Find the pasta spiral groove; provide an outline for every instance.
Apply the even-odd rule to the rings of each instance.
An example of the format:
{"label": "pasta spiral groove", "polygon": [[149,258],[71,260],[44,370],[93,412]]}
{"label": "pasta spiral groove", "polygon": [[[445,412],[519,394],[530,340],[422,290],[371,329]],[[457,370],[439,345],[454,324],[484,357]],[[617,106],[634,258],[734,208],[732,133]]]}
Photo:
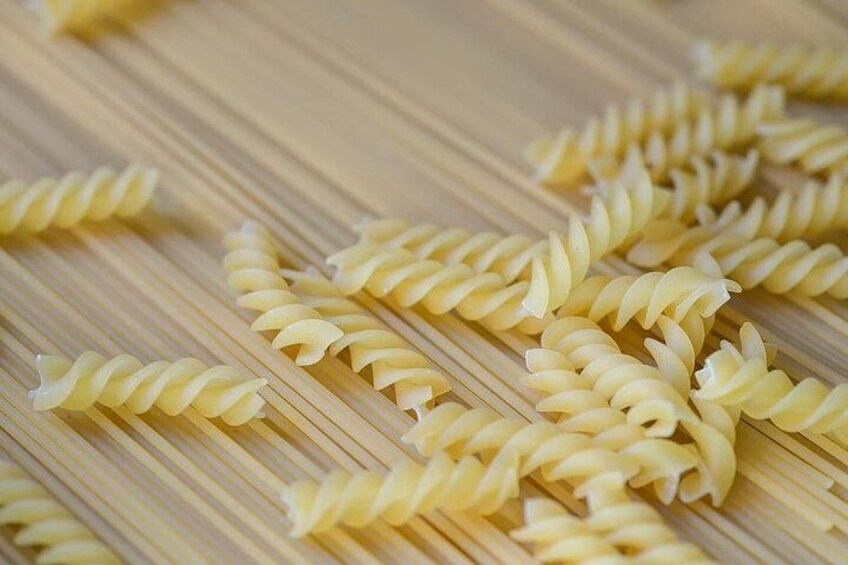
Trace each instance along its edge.
{"label": "pasta spiral groove", "polygon": [[97,403],[110,407],[125,406],[134,413],[141,414],[155,406],[169,416],[180,414],[191,405],[206,418],[221,417],[228,425],[241,425],[258,416],[265,401],[256,392],[268,382],[259,378],[246,378],[233,368],[221,365],[210,367],[195,358],[184,358],[174,362],[159,361],[145,365],[133,356],[125,354],[109,359],[89,350],[72,362],[60,356],[38,355],[37,362],[41,384],[32,394],[34,410],[49,410],[57,408],[84,410]]}
{"label": "pasta spiral groove", "polygon": [[34,561],[39,564],[117,564],[121,561],[106,545],[96,539],[93,533],[54,498],[46,489],[31,478],[18,466],[8,461],[0,459],[0,526],[18,525],[22,528],[14,535],[13,542],[18,545],[40,547]]}
{"label": "pasta spiral groove", "polygon": [[232,288],[243,293],[237,300],[238,305],[261,313],[250,326],[256,332],[269,330],[278,332],[271,345],[278,350],[288,346],[299,346],[295,360],[298,365],[310,365],[319,361],[324,355],[328,347],[343,335],[343,331],[322,318],[316,310],[307,306],[289,289],[289,285],[280,274],[277,254],[268,231],[254,222],[248,222],[238,231],[230,233],[223,240],[228,252],[223,261],[224,268],[229,272],[228,284]]}
{"label": "pasta spiral groove", "polygon": [[816,174],[848,174],[848,131],[837,125],[820,123],[812,119],[800,118],[785,118],[759,124],[757,131],[760,138],[758,146],[765,160],[777,164],[797,163],[806,172]]}
{"label": "pasta spiral groove", "polygon": [[59,179],[44,177],[30,184],[17,180],[10,180],[0,185],[0,234],[7,234],[17,230],[28,232],[40,232],[51,226],[67,228],[86,220],[101,221],[111,217],[127,218],[138,214],[151,200],[158,184],[159,174],[157,170],[135,164],[129,166],[120,173],[109,167],[102,167],[89,174],[76,171],[68,173]]}

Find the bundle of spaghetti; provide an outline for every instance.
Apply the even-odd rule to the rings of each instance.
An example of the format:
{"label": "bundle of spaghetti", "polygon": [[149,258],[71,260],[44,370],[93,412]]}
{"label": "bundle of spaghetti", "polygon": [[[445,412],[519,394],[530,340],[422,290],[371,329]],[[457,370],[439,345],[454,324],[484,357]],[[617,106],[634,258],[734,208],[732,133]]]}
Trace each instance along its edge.
{"label": "bundle of spaghetti", "polygon": [[602,472],[616,471],[637,488],[652,483],[663,502],[674,500],[681,475],[697,467],[697,454],[669,439],[648,437],[644,428],[627,423],[623,412],[610,408],[608,403],[589,390],[573,393],[575,415],[556,424],[549,422],[531,423],[513,418],[506,418],[487,408],[468,409],[456,403],[445,403],[434,408],[403,437],[404,442],[413,444],[424,457],[443,451],[456,459],[476,454],[488,460],[506,450],[515,453],[520,457],[519,474],[523,477],[539,470],[546,481],[564,480],[574,486]]}
{"label": "bundle of spaghetti", "polygon": [[573,287],[585,278],[591,265],[626,244],[667,208],[669,195],[653,186],[645,169],[626,182],[613,182],[605,196],[593,198],[589,219],[583,220],[575,214],[570,218],[567,238],[553,230],[546,241],[519,235],[502,236],[489,232],[473,233],[457,228],[446,229],[432,224],[411,225],[403,220],[387,219],[364,224],[357,228],[361,237],[359,247],[376,246],[384,250],[405,249],[410,251],[420,260],[434,260],[449,266],[467,265],[476,273],[492,273],[500,275],[507,284],[517,280],[530,280],[530,286],[523,299],[523,304],[535,317],[541,317],[561,305]]}
{"label": "bundle of spaghetti", "polygon": [[777,350],[772,347],[765,345],[759,333],[753,325],[746,322],[740,330],[740,344],[736,346],[726,341],[722,342],[721,349],[707,357],[703,368],[695,375],[701,385],[695,396],[730,406],[738,406],[748,416],[755,419],[767,419],[784,431],[794,432],[831,433],[844,443],[848,440],[848,384],[842,383],[831,389],[817,379],[809,377],[796,384],[785,372],[778,369],[768,369]]}
{"label": "bundle of spaghetti", "polygon": [[624,109],[615,105],[610,105],[603,116],[593,118],[578,132],[571,128],[563,128],[555,137],[543,137],[531,143],[525,150],[525,157],[535,167],[534,178],[549,186],[563,186],[583,175],[590,160],[601,155],[621,156],[631,143],[641,143],[653,131],[667,132],[680,122],[692,120],[710,104],[709,97],[705,92],[692,89],[680,80],[668,88],[658,91],[649,99],[631,99]]}
{"label": "bundle of spaghetti", "polygon": [[0,459],[0,526],[22,526],[12,539],[16,545],[40,547],[34,561],[39,564],[117,564],[122,562],[107,546],[98,540],[90,530],[64,507],[43,487],[25,473],[23,469],[8,461]]}
{"label": "bundle of spaghetti", "polygon": [[757,131],[759,138],[758,148],[766,161],[778,164],[796,164],[806,172],[816,174],[848,174],[848,131],[836,124],[824,124],[808,118],[784,118],[769,121],[759,124]]}
{"label": "bundle of spaghetti", "polygon": [[154,406],[169,416],[180,414],[191,406],[207,418],[219,417],[229,425],[241,425],[256,417],[262,417],[260,411],[265,402],[256,392],[268,383],[262,378],[247,378],[231,367],[221,365],[210,367],[195,358],[184,358],[174,362],[158,361],[146,365],[133,356],[124,354],[109,360],[97,353],[88,351],[72,361],[56,355],[39,355],[36,360],[41,384],[31,393],[34,410],[49,410],[57,408],[72,410],[85,410],[97,403],[110,407],[125,406],[135,414],[145,413]]}
{"label": "bundle of spaghetti", "polygon": [[64,31],[79,31],[92,25],[102,18],[118,11],[133,3],[133,0],[36,0],[30,4],[40,17],[45,28],[52,33]]}
{"label": "bundle of spaghetti", "polygon": [[509,499],[518,495],[518,457],[514,452],[504,451],[485,465],[472,456],[455,461],[444,453],[436,453],[424,466],[407,460],[397,465],[384,475],[373,471],[362,471],[352,474],[339,468],[328,474],[320,483],[308,480],[293,483],[284,490],[282,498],[288,509],[288,516],[294,525],[290,535],[297,537],[326,531],[341,524],[356,528],[364,527],[379,519],[396,526],[407,522],[417,515],[424,514],[438,510],[452,512],[464,511],[484,516],[495,512]]}
{"label": "bundle of spaghetti", "polygon": [[111,217],[127,218],[138,214],[145,208],[153,196],[159,181],[158,170],[133,163],[121,172],[109,167],[101,167],[89,174],[76,171],[70,172],[60,178],[44,177],[32,183],[27,183],[20,180],[9,180],[0,185],[0,234],[7,234],[17,230],[28,232],[39,232],[50,227],[69,228],[84,220],[101,221]]}
{"label": "bundle of spaghetti", "polygon": [[247,222],[239,231],[228,233],[223,240],[228,252],[223,261],[224,268],[229,272],[228,283],[230,287],[243,293],[237,300],[238,305],[261,313],[251,325],[251,329],[258,332],[268,330],[277,331],[271,346],[277,349],[293,346],[299,346],[295,360],[298,365],[310,365],[319,361],[324,355],[328,347],[343,335],[342,331],[326,320],[314,309],[305,305],[289,288],[288,284],[279,272],[280,268],[275,248],[269,232],[265,228],[254,222]]}
{"label": "bundle of spaghetti", "polygon": [[291,282],[291,290],[306,305],[313,308],[327,320],[342,331],[344,335],[329,347],[330,354],[335,356],[348,348],[352,369],[358,373],[371,366],[373,386],[378,391],[392,385],[396,403],[401,410],[414,409],[420,415],[422,408],[431,405],[434,399],[450,390],[448,378],[431,366],[428,360],[409,343],[369,314],[366,310],[351,300],[346,299],[337,286],[310,267],[307,271],[282,270],[281,274]]}
{"label": "bundle of spaghetti", "polygon": [[697,75],[702,79],[724,88],[747,90],[762,82],[781,86],[791,95],[818,99],[822,98],[843,99],[848,98],[848,49],[842,48],[807,47],[800,45],[782,46],[770,43],[752,44],[739,41],[720,42],[712,41],[700,41],[692,48],[692,55]]}

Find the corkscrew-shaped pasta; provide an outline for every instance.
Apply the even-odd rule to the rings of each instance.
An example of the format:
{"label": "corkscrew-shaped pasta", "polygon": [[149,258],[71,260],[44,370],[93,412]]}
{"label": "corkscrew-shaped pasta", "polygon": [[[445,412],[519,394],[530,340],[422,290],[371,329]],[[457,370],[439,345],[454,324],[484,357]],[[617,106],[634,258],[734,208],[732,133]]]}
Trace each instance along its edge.
{"label": "corkscrew-shaped pasta", "polygon": [[812,48],[799,45],[781,46],[769,43],[751,44],[738,41],[725,42],[703,41],[696,44],[692,51],[696,72],[700,78],[723,88],[747,90],[762,82],[783,86],[788,94],[811,98],[823,98],[842,99],[848,98],[848,48]]}
{"label": "corkscrew-shaped pasta", "polygon": [[208,418],[221,417],[228,425],[240,425],[258,416],[265,401],[256,392],[268,383],[262,378],[246,378],[233,368],[221,365],[210,367],[195,358],[184,358],[174,362],[159,361],[145,365],[133,356],[125,354],[109,359],[89,350],[72,361],[59,356],[38,355],[37,362],[41,385],[32,392],[34,410],[49,410],[57,408],[84,410],[97,403],[110,407],[125,406],[134,413],[141,414],[155,406],[168,415],[178,415],[191,406]]}
{"label": "corkscrew-shaped pasta", "polygon": [[88,27],[101,18],[110,14],[133,3],[133,0],[35,0],[32,4],[48,31],[54,33],[67,30],[77,31]]}
{"label": "corkscrew-shaped pasta", "polygon": [[371,471],[362,471],[352,474],[340,469],[334,470],[322,482],[300,481],[292,484],[283,492],[283,501],[288,505],[288,515],[293,523],[292,536],[301,536],[311,533],[320,533],[340,524],[360,529],[380,518],[392,525],[402,525],[417,515],[436,511],[463,511],[486,515],[497,511],[505,501],[518,495],[518,458],[516,454],[505,451],[486,465],[474,457],[466,457],[456,462],[444,453],[436,453],[424,466],[407,460],[394,467],[385,475]]}
{"label": "corkscrew-shaped pasta", "polygon": [[563,128],[556,136],[541,138],[530,144],[525,151],[525,156],[535,168],[534,175],[536,179],[548,185],[559,186],[565,185],[583,175],[590,160],[601,155],[621,156],[630,144],[643,142],[651,131],[667,132],[679,122],[693,119],[709,105],[709,98],[704,91],[693,90],[682,82],[676,82],[670,87],[657,92],[649,99],[631,99],[624,109],[615,105],[610,105],[603,116],[592,118],[579,133],[571,128]]}
{"label": "corkscrew-shaped pasta", "polygon": [[721,349],[707,357],[704,368],[695,374],[702,388],[694,394],[700,398],[710,400],[729,406],[737,406],[751,418],[771,420],[778,428],[792,432],[834,433],[842,442],[848,440],[848,384],[843,383],[831,389],[815,378],[808,378],[798,383],[793,382],[784,371],[768,368],[775,351],[767,347],[752,324],[745,322],[740,331],[740,346],[735,346],[723,341]]}
{"label": "corkscrew-shaped pasta", "polygon": [[573,287],[585,278],[589,266],[628,242],[665,209],[669,196],[653,186],[645,170],[626,183],[614,183],[605,196],[593,199],[590,217],[584,220],[575,215],[570,218],[568,237],[552,231],[547,240],[538,240],[519,235],[503,237],[489,232],[474,234],[461,229],[445,229],[431,224],[411,225],[401,220],[382,220],[358,227],[362,238],[360,246],[374,245],[389,249],[403,248],[412,252],[420,259],[433,259],[449,265],[468,265],[477,273],[494,273],[503,277],[506,283],[530,279],[530,284],[521,304],[535,316],[541,317],[561,305]]}
{"label": "corkscrew-shaped pasta", "polygon": [[763,157],[767,161],[778,164],[796,163],[806,172],[816,174],[848,174],[848,130],[833,124],[824,124],[808,118],[784,118],[759,124],[757,131],[760,138],[758,146]]}
{"label": "corkscrew-shaped pasta", "polygon": [[290,291],[288,284],[279,272],[279,264],[276,251],[269,232],[254,222],[247,222],[240,230],[229,234],[223,240],[228,252],[223,261],[224,268],[229,272],[228,282],[230,287],[243,293],[237,300],[238,306],[261,312],[251,326],[254,331],[277,331],[271,346],[277,349],[298,345],[298,352],[295,360],[298,365],[310,365],[319,361],[324,355],[328,347],[343,335],[342,331],[326,320],[314,309],[303,304],[299,297]]}
{"label": "corkscrew-shaped pasta", "polygon": [[25,473],[19,466],[0,458],[0,526],[19,526],[20,530],[14,535],[13,542],[21,546],[39,547],[34,561],[39,564],[117,564],[121,561],[108,547],[97,539],[91,531],[64,507],[42,486]]}
{"label": "corkscrew-shaped pasta", "polygon": [[292,282],[291,290],[308,306],[313,308],[329,322],[344,332],[344,336],[332,344],[328,351],[333,355],[337,355],[347,348],[350,352],[351,365],[354,371],[360,372],[371,366],[373,384],[377,391],[392,385],[397,406],[403,410],[414,409],[418,411],[438,396],[450,391],[450,384],[444,375],[432,367],[425,357],[398,335],[390,330],[352,301],[347,299],[333,283],[314,270],[304,271],[282,270],[281,274]]}
{"label": "corkscrew-shaped pasta", "polygon": [[135,164],[120,172],[108,167],[102,167],[90,174],[75,171],[67,174],[61,178],[45,177],[31,183],[11,179],[0,185],[0,234],[7,234],[17,230],[28,232],[39,232],[51,227],[67,228],[86,220],[101,221],[114,216],[124,218],[136,215],[150,202],[158,183],[159,175],[157,170]]}

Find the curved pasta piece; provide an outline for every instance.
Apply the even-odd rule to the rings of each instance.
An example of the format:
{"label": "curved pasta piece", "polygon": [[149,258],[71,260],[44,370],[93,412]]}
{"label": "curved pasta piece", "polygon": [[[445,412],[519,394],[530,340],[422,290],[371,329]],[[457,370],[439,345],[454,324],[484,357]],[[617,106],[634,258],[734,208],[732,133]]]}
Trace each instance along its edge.
{"label": "curved pasta piece", "polygon": [[30,477],[23,469],[7,460],[0,459],[0,526],[19,526],[20,530],[11,538],[15,545],[37,547],[35,562],[41,564],[90,564],[117,565],[122,561],[82,523],[77,519],[42,486]]}
{"label": "curved pasta piece", "polygon": [[341,469],[333,470],[322,482],[300,481],[292,484],[284,490],[282,497],[288,508],[288,515],[293,523],[292,536],[299,537],[307,534],[324,532],[340,524],[356,528],[365,527],[379,518],[396,527],[407,522],[417,515],[439,510],[452,512],[463,511],[484,515],[495,513],[507,500],[518,495],[518,456],[505,450],[489,463],[484,464],[474,457],[466,457],[456,462],[444,453],[436,453],[425,466],[409,461],[401,462],[384,475],[371,471],[361,471],[353,474]]}
{"label": "curved pasta piece", "polygon": [[64,31],[78,31],[88,27],[100,19],[132,4],[134,0],[36,0],[30,3],[41,19],[44,26],[52,33]]}
{"label": "curved pasta piece", "polygon": [[7,234],[18,230],[26,232],[40,232],[50,227],[69,228],[85,220],[101,221],[111,217],[127,218],[138,214],[145,208],[153,196],[159,181],[159,172],[152,168],[134,164],[119,172],[110,167],[101,167],[90,174],[75,171],[68,173],[61,178],[44,177],[30,184],[19,180],[9,180],[0,185],[0,234]]}
{"label": "curved pasta piece", "polygon": [[392,331],[351,300],[347,299],[333,283],[312,269],[306,271],[280,270],[281,274],[292,282],[291,289],[305,305],[312,308],[345,334],[329,347],[329,352],[335,356],[348,348],[353,371],[360,372],[371,366],[373,387],[379,391],[389,386],[393,387],[396,403],[401,410],[413,409],[419,413],[437,397],[451,390],[449,381],[442,373],[433,368],[426,358],[401,337]]}
{"label": "curved pasta piece", "polygon": [[724,42],[710,41],[700,41],[692,48],[692,56],[697,74],[700,78],[723,88],[747,90],[763,82],[782,86],[791,95],[816,99],[826,98],[837,99],[848,99],[848,49],[841,48],[807,47],[800,45],[783,46],[769,43],[754,44],[737,41]]}
{"label": "curved pasta piece", "polygon": [[228,252],[223,261],[224,268],[229,272],[228,283],[230,287],[243,293],[237,300],[238,306],[261,312],[251,326],[254,331],[277,331],[272,343],[273,348],[280,349],[290,346],[298,346],[295,362],[299,365],[311,365],[322,359],[328,347],[343,336],[343,331],[327,321],[314,309],[305,305],[289,288],[288,284],[280,274],[277,254],[269,232],[265,228],[254,222],[247,222],[239,231],[228,233],[223,240]]}
{"label": "curved pasta piece", "polygon": [[125,354],[109,359],[89,350],[73,361],[57,356],[40,354],[37,358],[40,386],[31,393],[34,410],[51,410],[57,408],[72,410],[84,410],[98,403],[108,407],[126,406],[133,413],[140,414],[156,407],[169,416],[180,414],[191,405],[207,418],[221,417],[228,425],[241,425],[258,416],[265,401],[256,392],[268,383],[262,378],[246,378],[233,368],[221,365],[210,367],[195,358],[184,358],[174,362],[159,361],[145,365],[133,356]]}
{"label": "curved pasta piece", "polygon": [[848,130],[832,123],[824,124],[808,118],[784,118],[760,123],[757,128],[759,139],[758,147],[764,159],[769,162],[779,164],[797,164],[806,172],[816,174],[848,174]]}

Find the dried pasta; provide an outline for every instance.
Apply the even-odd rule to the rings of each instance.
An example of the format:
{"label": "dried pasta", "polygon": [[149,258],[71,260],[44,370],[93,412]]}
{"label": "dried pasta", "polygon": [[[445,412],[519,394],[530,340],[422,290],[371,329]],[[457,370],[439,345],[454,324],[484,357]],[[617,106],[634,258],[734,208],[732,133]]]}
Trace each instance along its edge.
{"label": "dried pasta", "polygon": [[89,27],[99,19],[131,4],[134,0],[35,0],[32,4],[41,19],[44,26],[52,33],[70,30],[77,31]]}
{"label": "dried pasta", "polygon": [[37,357],[40,385],[32,394],[34,410],[49,410],[57,408],[72,410],[84,410],[98,403],[109,407],[126,406],[132,413],[141,414],[155,407],[170,416],[180,414],[191,406],[207,418],[219,417],[229,425],[241,425],[258,416],[265,402],[256,392],[268,383],[262,378],[246,378],[233,368],[221,365],[210,367],[195,358],[184,358],[174,362],[159,361],[145,365],[133,356],[125,354],[109,359],[89,350],[73,361],[55,355],[41,355]]}
{"label": "dried pasta", "polygon": [[14,543],[21,546],[38,547],[34,562],[40,565],[55,564],[117,564],[122,562],[107,546],[97,539],[91,531],[64,507],[42,486],[25,473],[23,469],[6,460],[0,459],[0,526],[21,526],[12,539]]}
{"label": "dried pasta", "polygon": [[848,48],[814,48],[797,45],[783,46],[771,43],[752,44],[739,41],[722,42],[712,41],[703,41],[696,44],[692,51],[696,72],[700,78],[723,88],[747,90],[762,82],[779,85],[792,95],[817,99],[823,98],[838,99],[848,98]]}
{"label": "dried pasta", "polygon": [[766,345],[753,325],[745,322],[740,331],[740,344],[736,346],[724,341],[720,350],[707,357],[704,368],[695,374],[701,386],[695,396],[729,406],[738,406],[748,416],[755,419],[768,419],[782,430],[794,432],[832,433],[843,442],[848,441],[848,384],[842,383],[831,389],[815,378],[808,378],[798,383],[793,382],[784,371],[768,368],[776,352],[774,348]]}
{"label": "dried pasta", "polygon": [[403,410],[415,409],[419,414],[422,408],[431,404],[434,399],[450,390],[449,381],[444,375],[432,367],[425,357],[398,335],[390,330],[352,301],[347,299],[333,283],[311,268],[307,272],[287,270],[280,271],[285,278],[292,281],[291,290],[308,306],[313,308],[329,322],[344,332],[344,336],[330,345],[329,352],[333,355],[337,355],[347,348],[350,352],[351,365],[354,371],[360,372],[371,366],[373,384],[377,391],[392,385],[397,406]]}
{"label": "dried pasta", "polygon": [[848,174],[848,130],[834,124],[823,124],[809,118],[784,118],[760,123],[757,129],[759,140],[758,147],[764,159],[769,162],[779,164],[796,164],[806,172],[816,174]]}
{"label": "dried pasta", "polygon": [[159,171],[135,163],[120,172],[108,167],[102,167],[89,174],[76,171],[68,173],[61,178],[44,177],[32,183],[28,183],[18,180],[10,180],[0,185],[0,234],[8,234],[15,231],[39,232],[51,227],[67,228],[86,220],[101,221],[111,217],[127,218],[136,215],[145,208],[153,196],[159,181]]}
{"label": "dried pasta", "polygon": [[288,284],[280,274],[277,254],[269,232],[263,227],[254,222],[248,222],[238,231],[229,233],[223,240],[228,252],[223,261],[224,268],[229,272],[228,284],[232,288],[243,293],[237,300],[238,305],[261,313],[250,327],[255,331],[273,331],[277,332],[272,344],[273,348],[280,349],[290,346],[298,346],[298,351],[295,360],[298,365],[310,365],[319,361],[324,355],[328,347],[344,335],[341,330],[326,320],[314,309],[305,305],[289,288]]}
{"label": "dried pasta", "polygon": [[408,460],[395,466],[385,475],[371,471],[362,471],[352,474],[340,469],[333,470],[320,484],[310,480],[293,483],[283,491],[283,501],[288,507],[288,516],[293,523],[292,536],[324,532],[340,524],[356,528],[364,527],[380,519],[392,525],[403,525],[415,516],[438,510],[452,512],[464,511],[484,515],[497,511],[505,501],[518,495],[518,458],[516,454],[505,451],[486,465],[474,457],[466,457],[456,462],[444,453],[437,453],[423,466]]}

